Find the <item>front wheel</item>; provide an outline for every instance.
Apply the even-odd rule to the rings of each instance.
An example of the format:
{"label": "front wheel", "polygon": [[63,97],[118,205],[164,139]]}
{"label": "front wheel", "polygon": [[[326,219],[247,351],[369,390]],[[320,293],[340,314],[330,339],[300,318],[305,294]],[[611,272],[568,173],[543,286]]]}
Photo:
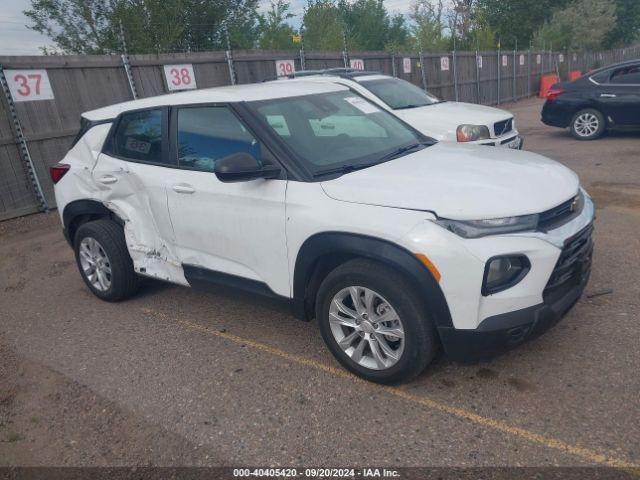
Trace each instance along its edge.
{"label": "front wheel", "polygon": [[432,360],[437,350],[436,332],[426,310],[426,305],[415,292],[411,284],[399,273],[385,266],[366,260],[353,260],[338,267],[327,276],[319,288],[316,305],[316,314],[323,339],[337,360],[347,369],[368,380],[381,383],[394,383],[419,374]]}
{"label": "front wheel", "polygon": [[572,119],[570,128],[573,136],[579,140],[593,140],[601,136],[604,132],[606,125],[604,116],[598,110],[592,109],[585,109],[576,113]]}

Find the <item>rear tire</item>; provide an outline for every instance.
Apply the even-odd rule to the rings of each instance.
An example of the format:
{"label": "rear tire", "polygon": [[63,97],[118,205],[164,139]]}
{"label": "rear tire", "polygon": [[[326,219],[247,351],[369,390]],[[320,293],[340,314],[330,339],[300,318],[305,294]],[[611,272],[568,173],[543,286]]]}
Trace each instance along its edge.
{"label": "rear tire", "polygon": [[421,373],[434,357],[438,349],[437,333],[429,316],[425,302],[415,291],[412,284],[398,272],[384,265],[364,259],[356,259],[341,265],[326,276],[318,291],[316,305],[316,316],[323,339],[331,352],[346,369],[370,381],[381,383],[393,383],[408,379]]}
{"label": "rear tire", "polygon": [[97,220],[80,225],[74,237],[74,247],[77,264],[83,279],[94,295],[103,300],[113,302],[121,301],[135,294],[139,285],[139,278],[134,269],[133,264],[126,245],[123,228],[115,222],[110,220]]}
{"label": "rear tire", "polygon": [[599,138],[604,133],[606,126],[606,121],[602,113],[597,110],[588,108],[590,109],[584,109],[576,113],[572,118],[570,127],[572,135],[579,140],[593,140]]}

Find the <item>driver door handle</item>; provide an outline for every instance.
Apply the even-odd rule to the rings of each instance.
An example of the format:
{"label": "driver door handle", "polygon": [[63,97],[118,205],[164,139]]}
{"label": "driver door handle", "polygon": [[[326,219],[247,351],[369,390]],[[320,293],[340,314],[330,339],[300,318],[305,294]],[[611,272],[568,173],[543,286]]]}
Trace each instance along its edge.
{"label": "driver door handle", "polygon": [[615,98],[618,96],[615,94],[602,93],[601,95],[600,93],[600,97],[609,98]]}
{"label": "driver door handle", "polygon": [[103,184],[108,185],[116,183],[118,180],[118,178],[112,175],[103,175],[103,176],[99,178],[99,182]]}
{"label": "driver door handle", "polygon": [[172,186],[173,190],[177,193],[186,194],[191,194],[195,193],[195,188],[190,185],[186,184],[176,184]]}

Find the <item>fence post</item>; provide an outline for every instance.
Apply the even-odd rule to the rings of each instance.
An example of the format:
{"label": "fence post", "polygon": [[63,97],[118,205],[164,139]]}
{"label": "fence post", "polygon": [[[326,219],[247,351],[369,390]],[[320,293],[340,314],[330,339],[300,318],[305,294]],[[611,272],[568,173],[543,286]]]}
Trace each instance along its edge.
{"label": "fence post", "polygon": [[513,82],[512,87],[513,99],[514,103],[517,99],[517,87],[516,66],[516,59],[517,43],[517,39],[516,41],[516,49],[514,49],[513,54]]}
{"label": "fence post", "polygon": [[0,81],[8,106],[15,132],[16,142],[19,147],[20,153],[22,158],[25,163],[27,169],[27,173],[30,179],[38,200],[43,211],[48,212],[49,208],[31,156],[28,147],[27,141],[22,131],[21,124],[16,112],[15,107],[5,75],[4,70],[2,65],[0,65]]}
{"label": "fence post", "polygon": [[226,22],[226,20],[223,25],[224,32],[227,50],[225,52],[225,57],[227,62],[229,73],[231,85],[235,85],[237,81],[234,63],[232,53],[229,34]]}
{"label": "fence post", "polygon": [[479,61],[479,53],[477,49],[475,52],[475,61],[476,79],[476,83],[477,103],[481,105],[481,99],[480,80]]}
{"label": "fence post", "polygon": [[[456,50],[454,47],[453,54],[453,67],[454,81],[454,85],[455,101],[458,102],[459,100],[458,84],[457,71],[457,57]],[[455,35],[454,37],[454,43],[455,41]]]}
{"label": "fence post", "polygon": [[531,45],[530,43],[528,52],[527,73],[527,98],[531,97],[531,85],[532,81],[531,76]]}
{"label": "fence post", "polygon": [[395,57],[395,53],[391,53],[392,71],[392,76],[395,77],[397,76],[396,67]]}
{"label": "fence post", "polygon": [[138,100],[138,94],[131,68],[128,55],[125,35],[124,32],[124,28],[122,23],[120,20],[119,24],[120,36],[123,52],[121,58],[127,77],[131,93],[134,100]]}
{"label": "fence post", "polygon": [[420,65],[422,81],[423,88],[426,93],[427,89],[427,82],[424,64],[424,56],[421,48],[421,50],[419,53]]}
{"label": "fence post", "polygon": [[344,27],[342,31],[343,37],[343,49],[342,54],[344,66],[345,69],[349,67],[348,62],[348,56],[347,47],[346,34],[344,29]]}
{"label": "fence post", "polygon": [[303,72],[306,68],[306,63],[304,47],[304,30],[303,26],[301,26],[300,31],[300,48],[299,52],[300,58],[301,69]]}
{"label": "fence post", "polygon": [[500,49],[500,45],[498,46],[497,55],[497,102],[498,106],[500,104],[501,86],[501,60]]}

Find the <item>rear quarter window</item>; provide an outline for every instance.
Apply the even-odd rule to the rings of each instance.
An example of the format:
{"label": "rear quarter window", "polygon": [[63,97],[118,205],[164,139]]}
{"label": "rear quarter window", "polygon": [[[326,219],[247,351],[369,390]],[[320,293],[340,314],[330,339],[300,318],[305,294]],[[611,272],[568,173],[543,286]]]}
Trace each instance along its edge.
{"label": "rear quarter window", "polygon": [[161,109],[153,110],[141,111],[123,114],[117,126],[112,142],[112,150],[117,156],[133,160],[154,163],[163,163],[163,148],[162,121],[163,113]]}

